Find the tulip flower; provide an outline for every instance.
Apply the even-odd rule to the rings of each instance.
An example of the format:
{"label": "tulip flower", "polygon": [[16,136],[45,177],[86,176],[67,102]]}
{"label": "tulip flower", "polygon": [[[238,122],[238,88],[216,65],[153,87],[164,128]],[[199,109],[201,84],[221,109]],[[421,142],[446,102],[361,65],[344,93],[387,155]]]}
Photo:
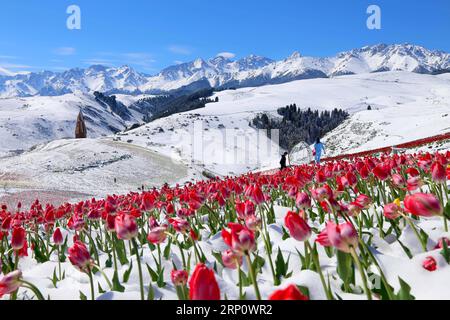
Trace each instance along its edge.
{"label": "tulip flower", "polygon": [[398,218],[401,214],[402,212],[402,208],[398,205],[395,203],[391,203],[384,206],[383,213],[386,218],[391,219],[393,220]]}
{"label": "tulip flower", "polygon": [[437,268],[437,263],[435,259],[433,257],[429,256],[423,261],[422,265],[423,267],[423,268],[429,271],[435,271]]}
{"label": "tulip flower", "polygon": [[399,188],[405,188],[406,186],[406,182],[404,178],[404,177],[399,174],[396,173],[392,175],[392,181],[394,185],[395,186]]}
{"label": "tulip flower", "polygon": [[126,240],[130,240],[134,238],[138,235],[138,229],[135,218],[131,215],[127,214],[121,214],[115,217],[115,230],[119,239]]}
{"label": "tulip flower", "polygon": [[303,294],[301,292],[296,285],[290,284],[292,285],[290,285],[284,289],[277,290],[272,293],[269,297],[269,300],[309,300],[309,298]]}
{"label": "tulip flower", "polygon": [[54,232],[52,237],[53,239],[53,243],[58,246],[63,244],[64,240],[61,232],[59,228],[56,228]]}
{"label": "tulip flower", "polygon": [[311,200],[307,193],[303,192],[299,192],[296,197],[296,204],[299,209],[306,209],[311,207]]}
{"label": "tulip flower", "polygon": [[225,229],[222,230],[222,237],[224,241],[230,248],[239,253],[244,254],[248,253],[250,251],[254,250],[255,246],[255,240],[253,232],[244,226],[234,223],[229,223],[228,226],[232,231],[228,231]]}
{"label": "tulip flower", "polygon": [[446,177],[446,170],[444,166],[440,163],[438,162],[434,162],[431,167],[431,171],[432,179],[437,182],[442,183],[446,182],[447,178]]}
{"label": "tulip flower", "polygon": [[357,206],[362,209],[367,209],[370,205],[372,201],[371,198],[366,195],[362,194],[358,195],[354,202],[351,203]]}
{"label": "tulip flower", "polygon": [[443,213],[443,209],[437,197],[432,194],[418,193],[411,195],[407,195],[404,200],[404,204],[406,211],[414,215],[419,216],[428,217],[437,216],[441,216]]}
{"label": "tulip flower", "polygon": [[187,284],[188,278],[188,272],[184,270],[172,270],[171,274],[171,278],[172,282],[175,286],[183,286]]}
{"label": "tulip flower", "polygon": [[25,230],[21,227],[17,227],[13,228],[11,240],[11,247],[16,251],[17,251],[23,248],[25,244],[26,238],[26,234]]}
{"label": "tulip flower", "polygon": [[261,218],[256,216],[257,215],[250,215],[245,218],[245,224],[248,229],[254,232],[258,230],[257,229],[261,227],[262,221],[261,223]]}
{"label": "tulip flower", "polygon": [[298,241],[304,241],[308,239],[311,235],[311,229],[304,219],[300,217],[300,215],[291,211],[289,211],[285,217],[285,225],[288,229],[291,236],[292,237]]}
{"label": "tulip flower", "polygon": [[352,248],[356,248],[358,245],[358,235],[355,229],[352,224],[348,222],[338,225],[333,222],[329,221],[326,226],[326,230],[328,239],[330,244],[334,247],[341,251],[345,252],[350,253]]}
{"label": "tulip flower", "polygon": [[190,226],[188,221],[184,219],[180,218],[171,218],[167,221],[173,226],[176,231],[181,233],[183,234],[187,233],[190,229]]}
{"label": "tulip flower", "polygon": [[79,271],[88,273],[93,263],[89,252],[87,248],[84,243],[78,241],[74,243],[72,247],[68,249],[69,257],[69,259],[73,266],[77,268]]}
{"label": "tulip flower", "polygon": [[230,269],[235,269],[242,264],[243,258],[242,260],[242,255],[238,254],[232,250],[228,249],[222,253],[222,261],[225,267],[229,268]]}
{"label": "tulip flower", "polygon": [[160,244],[164,242],[167,236],[167,228],[165,227],[156,227],[152,229],[151,229],[147,236],[147,239],[150,243],[155,244]]}
{"label": "tulip flower", "polygon": [[4,296],[3,295],[7,294],[11,294],[15,292],[20,288],[21,284],[22,272],[19,270],[15,270],[4,276],[0,279],[0,298]]}
{"label": "tulip flower", "polygon": [[190,300],[220,300],[220,290],[213,270],[209,269],[202,263],[197,265],[189,281],[189,294]]}

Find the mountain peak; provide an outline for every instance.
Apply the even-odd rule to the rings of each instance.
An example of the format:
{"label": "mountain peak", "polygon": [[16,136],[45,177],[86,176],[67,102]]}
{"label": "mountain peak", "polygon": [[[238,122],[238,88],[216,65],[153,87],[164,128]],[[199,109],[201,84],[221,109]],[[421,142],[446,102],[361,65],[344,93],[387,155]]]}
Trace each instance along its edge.
{"label": "mountain peak", "polygon": [[7,71],[0,69],[0,97],[11,97],[37,95],[47,96],[78,92],[88,93],[94,91],[122,93],[139,92],[148,93],[174,90],[200,81],[207,82],[213,87],[248,87],[287,82],[294,80],[373,72],[390,71],[403,71],[427,73],[443,72],[450,69],[450,54],[441,51],[429,50],[421,46],[408,43],[398,44],[385,44],[381,43],[340,53],[333,57],[324,58],[302,57],[299,52],[293,52],[287,59],[280,61],[274,61],[268,58],[253,54],[235,61],[231,60],[232,53],[222,53],[206,61],[200,58],[193,61],[167,67],[155,76],[149,76],[139,72],[127,65],[116,68],[97,64],[84,69],[76,68],[61,72],[46,71],[30,73],[25,76],[21,74],[10,75]]}
{"label": "mountain peak", "polygon": [[300,53],[298,51],[294,51],[287,59],[288,60],[296,60],[302,57]]}

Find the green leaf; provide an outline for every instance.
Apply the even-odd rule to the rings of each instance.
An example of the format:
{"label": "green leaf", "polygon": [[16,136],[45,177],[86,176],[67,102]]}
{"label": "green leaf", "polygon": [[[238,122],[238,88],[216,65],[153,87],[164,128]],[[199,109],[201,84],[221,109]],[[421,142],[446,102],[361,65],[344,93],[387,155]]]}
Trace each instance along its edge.
{"label": "green leaf", "polygon": [[349,287],[349,284],[353,283],[353,278],[354,272],[352,256],[348,253],[343,252],[339,250],[338,249],[336,254],[337,260],[337,272],[339,276],[342,280],[347,288]]}
{"label": "green leaf", "polygon": [[411,288],[404,280],[399,277],[400,287],[401,287],[397,295],[396,296],[398,300],[415,300],[415,297],[410,293],[411,289]]}
{"label": "green leaf", "polygon": [[86,295],[83,294],[83,292],[79,291],[80,295],[80,300],[86,301],[87,299]]}
{"label": "green leaf", "polygon": [[115,271],[112,280],[113,287],[112,290],[115,291],[119,292],[123,292],[125,291],[125,287],[120,284],[118,273],[119,272]]}
{"label": "green leaf", "polygon": [[154,300],[155,298],[155,296],[153,286],[151,282],[149,285],[149,288],[147,300]]}
{"label": "green leaf", "polygon": [[297,285],[298,289],[302,292],[301,293],[309,298],[310,298],[310,295],[309,288],[304,286]]}
{"label": "green leaf", "polygon": [[34,250],[35,258],[39,263],[43,263],[48,261],[48,259],[43,252],[41,252],[39,244],[34,241],[31,242],[34,244]]}
{"label": "green leaf", "polygon": [[289,257],[287,262],[285,262],[283,255],[280,249],[279,247],[277,257],[275,263],[275,273],[277,278],[280,279],[282,278],[280,277],[284,277],[286,278],[288,271],[289,259]]}
{"label": "green leaf", "polygon": [[100,294],[102,294],[106,292],[105,289],[104,291],[100,284],[99,282],[98,284],[98,290]]}
{"label": "green leaf", "polygon": [[126,283],[128,282],[133,266],[133,262],[131,260],[130,264],[129,269],[124,272],[123,277],[123,282]]}
{"label": "green leaf", "polygon": [[108,258],[105,262],[105,267],[107,268],[111,268],[112,266],[112,259],[111,254],[108,253]]}
{"label": "green leaf", "polygon": [[290,234],[288,233],[284,227],[282,227],[283,234],[282,239],[282,240],[286,240],[286,239],[290,238]]}
{"label": "green leaf", "polygon": [[222,258],[222,255],[218,252],[211,251],[211,253],[222,266],[224,266]]}
{"label": "green leaf", "polygon": [[442,245],[443,247],[440,253],[442,254],[447,263],[450,263],[450,251],[448,247],[448,245],[446,239],[443,239],[442,241]]}
{"label": "green leaf", "polygon": [[116,241],[115,245],[118,259],[122,265],[128,264],[128,262],[126,250],[124,241],[115,239],[112,241]]}
{"label": "green leaf", "polygon": [[169,259],[171,251],[171,247],[172,239],[173,238],[169,237],[168,243],[165,248],[164,251],[164,257],[167,261]]}
{"label": "green leaf", "polygon": [[414,258],[413,257],[412,253],[411,252],[408,247],[406,247],[398,238],[397,241],[405,252],[409,258],[410,259]]}
{"label": "green leaf", "polygon": [[158,274],[147,264],[146,263],[147,268],[153,282],[156,282],[158,279]]}
{"label": "green leaf", "polygon": [[449,220],[450,220],[450,202],[448,202],[445,207],[444,210],[443,214],[444,214],[445,217]]}

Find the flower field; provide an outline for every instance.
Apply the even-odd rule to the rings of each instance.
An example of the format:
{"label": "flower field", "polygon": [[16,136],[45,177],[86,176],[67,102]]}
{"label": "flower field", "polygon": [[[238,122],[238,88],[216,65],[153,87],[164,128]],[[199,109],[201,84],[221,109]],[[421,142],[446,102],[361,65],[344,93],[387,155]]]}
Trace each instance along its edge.
{"label": "flower field", "polygon": [[429,153],[371,156],[327,162],[321,165],[302,165],[267,175],[253,172],[243,176],[209,180],[172,188],[167,185],[158,190],[124,195],[111,195],[102,200],[92,199],[74,204],[67,203],[57,207],[35,201],[30,208],[0,206],[1,271],[0,296],[4,299],[131,299],[154,300],[160,299],[203,300],[271,299],[278,300],[357,299],[382,300],[450,298],[450,238],[449,227],[450,211],[448,183],[450,179],[450,150],[445,153]]}

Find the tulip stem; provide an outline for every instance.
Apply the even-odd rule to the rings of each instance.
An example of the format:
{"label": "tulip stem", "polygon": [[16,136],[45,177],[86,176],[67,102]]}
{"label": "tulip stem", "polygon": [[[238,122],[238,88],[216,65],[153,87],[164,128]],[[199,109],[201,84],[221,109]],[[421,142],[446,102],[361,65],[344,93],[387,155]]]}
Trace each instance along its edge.
{"label": "tulip stem", "polygon": [[138,247],[137,243],[135,238],[132,238],[131,241],[134,247],[136,257],[138,266],[139,277],[140,283],[140,290],[141,300],[145,300],[144,290],[143,279],[141,263]]}
{"label": "tulip stem", "polygon": [[318,257],[312,248],[308,240],[305,241],[306,249],[307,247],[312,257],[321,281],[326,295],[328,300],[334,300],[332,294],[325,281],[325,279],[323,275]]}
{"label": "tulip stem", "polygon": [[250,253],[246,252],[246,259],[250,274],[254,287],[257,300],[261,300],[261,297],[258,285],[256,279],[255,271],[252,264],[250,256]]}
{"label": "tulip stem", "polygon": [[57,249],[58,261],[59,279],[61,281],[62,279],[61,267],[60,254],[60,247],[61,246],[57,245]]}
{"label": "tulip stem", "polygon": [[241,272],[241,268],[239,262],[236,262],[237,269],[238,273],[239,285],[239,300],[242,300],[243,298],[242,280]]}
{"label": "tulip stem", "polygon": [[360,273],[363,284],[364,290],[367,296],[368,300],[372,300],[372,294],[368,287],[367,280],[366,276],[363,269],[358,256],[354,248],[352,247],[350,247],[350,254],[351,254],[358,269]]}
{"label": "tulip stem", "polygon": [[40,291],[37,287],[30,283],[24,280],[20,280],[20,281],[23,285],[23,287],[25,287],[33,291],[33,292],[38,300],[45,300],[45,299]]}
{"label": "tulip stem", "polygon": [[88,267],[88,274],[90,282],[91,296],[91,300],[95,300],[94,286],[93,281],[93,277],[91,267]]}

